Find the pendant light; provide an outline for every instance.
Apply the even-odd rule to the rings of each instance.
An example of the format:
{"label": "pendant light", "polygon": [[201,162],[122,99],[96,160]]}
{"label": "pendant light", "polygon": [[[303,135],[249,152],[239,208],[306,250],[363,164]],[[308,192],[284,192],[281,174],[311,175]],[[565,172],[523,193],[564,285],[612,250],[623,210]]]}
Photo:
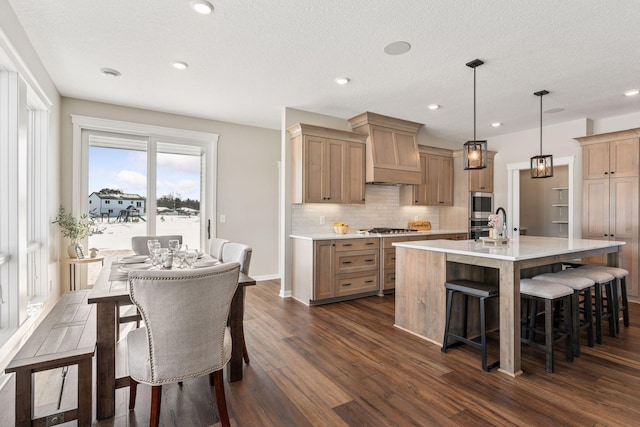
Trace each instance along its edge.
{"label": "pendant light", "polygon": [[474,69],[474,137],[472,141],[467,141],[464,145],[463,149],[464,161],[464,170],[470,170],[483,169],[487,167],[487,140],[476,140],[476,68],[484,63],[482,60],[476,59],[466,64],[466,66]]}
{"label": "pendant light", "polygon": [[530,170],[531,178],[547,178],[553,176],[553,159],[552,155],[543,155],[542,152],[542,97],[550,92],[546,90],[541,90],[533,94],[540,97],[540,155],[531,157],[530,162]]}

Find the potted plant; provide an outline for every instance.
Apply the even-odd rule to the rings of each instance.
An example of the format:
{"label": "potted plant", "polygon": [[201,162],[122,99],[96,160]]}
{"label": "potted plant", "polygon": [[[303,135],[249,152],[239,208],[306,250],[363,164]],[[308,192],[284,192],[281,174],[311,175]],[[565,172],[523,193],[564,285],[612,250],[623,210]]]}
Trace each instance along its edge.
{"label": "potted plant", "polygon": [[79,241],[92,234],[92,231],[95,226],[93,219],[86,214],[84,214],[78,218],[74,217],[71,213],[66,213],[64,207],[60,207],[58,215],[52,223],[59,226],[63,236],[71,240],[71,244],[67,247],[67,251],[70,258],[84,258],[83,248]]}

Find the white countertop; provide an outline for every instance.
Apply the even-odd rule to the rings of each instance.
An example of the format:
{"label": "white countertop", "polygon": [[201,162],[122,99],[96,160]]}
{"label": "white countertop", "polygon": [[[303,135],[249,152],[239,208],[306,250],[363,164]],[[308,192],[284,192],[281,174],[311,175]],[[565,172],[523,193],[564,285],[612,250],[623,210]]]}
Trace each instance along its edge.
{"label": "white countertop", "polygon": [[518,236],[506,244],[497,246],[483,244],[479,241],[469,240],[460,241],[446,240],[435,240],[393,243],[393,246],[414,249],[441,252],[512,261],[517,261],[570,253],[593,249],[599,249],[626,244],[623,242],[596,240],[527,236]]}
{"label": "white countertop", "polygon": [[368,234],[361,234],[353,232],[350,232],[346,234],[326,233],[318,234],[309,234],[305,235],[295,234],[290,235],[289,237],[298,239],[317,240],[349,239],[354,238],[365,238],[398,237],[423,236],[430,236],[442,234],[455,234],[468,233],[467,229],[443,229],[439,230],[435,230],[420,232],[410,232],[399,234],[385,234],[383,235],[374,233]]}

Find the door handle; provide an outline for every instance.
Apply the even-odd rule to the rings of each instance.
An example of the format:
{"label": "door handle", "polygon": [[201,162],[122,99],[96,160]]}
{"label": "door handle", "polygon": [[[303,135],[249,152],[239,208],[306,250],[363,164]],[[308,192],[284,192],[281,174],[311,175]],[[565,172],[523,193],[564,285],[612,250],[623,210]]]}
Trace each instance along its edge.
{"label": "door handle", "polygon": [[211,220],[209,219],[207,223],[207,238],[210,239],[211,239]]}

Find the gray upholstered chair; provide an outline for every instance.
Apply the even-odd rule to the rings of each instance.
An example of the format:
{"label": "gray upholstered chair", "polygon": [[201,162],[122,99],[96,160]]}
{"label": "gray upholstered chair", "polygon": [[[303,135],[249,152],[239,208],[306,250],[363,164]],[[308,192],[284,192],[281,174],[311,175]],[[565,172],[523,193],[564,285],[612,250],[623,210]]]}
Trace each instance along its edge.
{"label": "gray upholstered chair", "polygon": [[222,256],[222,252],[223,246],[227,243],[229,243],[229,240],[218,238],[212,238],[211,241],[210,246],[210,250],[209,255],[214,258],[218,260],[221,260]]}
{"label": "gray upholstered chair", "polygon": [[132,236],[131,241],[132,249],[136,255],[149,255],[149,252],[147,244],[148,240],[157,239],[160,243],[162,248],[168,248],[169,240],[179,240],[180,244],[182,244],[182,235],[167,235],[165,236]]}
{"label": "gray upholstered chair", "polygon": [[[240,265],[240,271],[248,276],[249,272],[250,264],[252,253],[252,248],[245,244],[230,242],[226,242],[222,248],[222,258],[219,260],[224,263],[233,262],[238,262]],[[250,361],[244,337],[244,330],[242,324],[243,348],[243,358],[246,364],[250,364]]]}
{"label": "gray upholstered chair", "polygon": [[231,337],[227,322],[232,299],[238,285],[239,263],[229,263],[203,269],[174,271],[134,271],[129,274],[129,296],[141,313],[145,326],[131,331],[127,337],[129,374],[131,379],[129,408],[134,409],[138,382],[152,386],[150,425],[155,427],[159,424],[162,385],[178,382],[208,374],[210,383],[214,387],[220,419],[223,426],[230,426],[224,392],[223,369],[231,357]]}

